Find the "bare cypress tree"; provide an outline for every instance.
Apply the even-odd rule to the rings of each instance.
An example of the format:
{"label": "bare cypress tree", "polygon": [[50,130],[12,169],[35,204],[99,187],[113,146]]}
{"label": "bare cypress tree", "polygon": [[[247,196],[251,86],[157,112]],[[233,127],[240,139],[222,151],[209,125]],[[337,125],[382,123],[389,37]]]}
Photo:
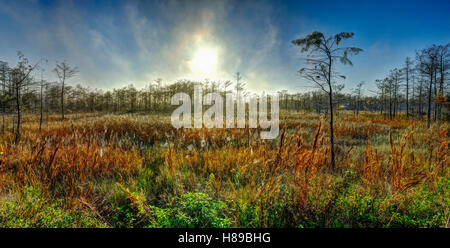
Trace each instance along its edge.
{"label": "bare cypress tree", "polygon": [[38,64],[36,64],[33,66],[29,65],[28,59],[26,59],[22,53],[18,52],[19,61],[16,67],[12,69],[11,74],[11,81],[14,88],[16,106],[17,120],[16,133],[15,142],[18,142],[20,138],[21,113],[21,91],[25,88],[30,86],[33,84],[32,80],[30,76],[31,72],[35,69]]}
{"label": "bare cypress tree", "polygon": [[235,88],[236,92],[236,95],[243,94],[240,92],[243,92],[245,87],[245,83],[244,83],[241,81],[242,77],[240,73],[241,72],[236,72],[236,84]]}
{"label": "bare cypress tree", "polygon": [[0,61],[0,80],[2,88],[0,99],[2,115],[2,125],[1,132],[3,133],[5,129],[5,118],[6,112],[10,104],[10,102],[14,100],[13,98],[11,89],[9,89],[11,85],[9,83],[9,76],[11,69],[9,67],[7,62]]}
{"label": "bare cypress tree", "polygon": [[293,40],[292,43],[300,47],[302,52],[308,52],[306,60],[307,66],[299,70],[301,76],[310,81],[315,83],[318,87],[328,94],[330,117],[330,139],[331,161],[331,166],[332,170],[336,170],[335,161],[334,136],[333,121],[334,116],[333,115],[333,86],[336,77],[346,78],[334,71],[333,71],[336,60],[340,61],[343,65],[347,64],[352,65],[352,63],[348,57],[350,55],[355,55],[362,51],[362,49],[354,47],[339,47],[341,41],[353,37],[354,33],[352,32],[342,32],[327,38],[322,32],[315,31],[303,38]]}
{"label": "bare cypress tree", "polygon": [[72,67],[68,65],[64,60],[63,62],[59,63],[57,63],[55,68],[54,69],[58,77],[59,81],[61,84],[60,102],[61,104],[61,115],[63,121],[64,119],[64,102],[65,84],[66,80],[67,80],[73,77],[78,71],[76,67]]}
{"label": "bare cypress tree", "polygon": [[444,88],[446,71],[450,69],[450,42],[449,44],[443,45],[438,46],[438,63],[440,78],[439,82],[439,86],[437,106],[438,107],[437,114],[437,118],[440,122],[441,118],[442,103],[442,99],[444,96]]}
{"label": "bare cypress tree", "polygon": [[418,119],[421,120],[422,120],[423,108],[423,104],[422,106],[423,100],[423,81],[424,83],[423,75],[420,79],[418,87],[419,94],[418,97]]}
{"label": "bare cypress tree", "polygon": [[44,103],[43,98],[44,98],[43,94],[43,90],[46,86],[47,88],[48,83],[43,80],[42,72],[41,70],[41,75],[40,88],[40,114],[39,127],[39,131],[41,131],[43,119],[43,105]]}
{"label": "bare cypress tree", "polygon": [[419,63],[419,67],[420,72],[429,77],[428,98],[427,121],[427,127],[430,128],[431,126],[431,114],[432,94],[433,80],[434,76],[435,68],[437,65],[437,56],[435,47],[434,46],[429,48],[423,49],[419,52],[417,52],[416,56]]}
{"label": "bare cypress tree", "polygon": [[416,108],[415,103],[415,75],[413,74],[411,75],[412,81],[412,93],[411,110],[412,118],[411,118],[414,122],[415,116],[415,106]]}
{"label": "bare cypress tree", "polygon": [[385,86],[387,91],[389,94],[389,119],[392,120],[393,118],[393,94],[394,88],[393,84],[394,80],[391,74],[390,76],[384,79]]}
{"label": "bare cypress tree", "polygon": [[361,102],[360,104],[362,92],[362,87],[364,83],[363,81],[359,83],[358,83],[354,91],[354,92],[356,95],[356,104],[355,102],[356,108],[356,115],[359,115],[359,113],[361,106]]}
{"label": "bare cypress tree", "polygon": [[412,61],[411,60],[408,56],[405,61],[405,71],[406,89],[406,113],[407,119],[409,116],[409,79],[411,68]]}
{"label": "bare cypress tree", "polygon": [[393,100],[393,112],[392,116],[395,118],[397,114],[397,110],[399,107],[399,91],[401,83],[403,79],[401,76],[403,71],[396,68],[392,70],[391,70],[390,74],[391,82],[391,88]]}
{"label": "bare cypress tree", "polygon": [[386,79],[382,80],[380,79],[376,79],[378,80],[375,80],[376,85],[379,90],[378,92],[380,104],[380,114],[384,116],[386,115],[386,103],[387,97],[386,97],[388,90],[387,92],[387,88]]}

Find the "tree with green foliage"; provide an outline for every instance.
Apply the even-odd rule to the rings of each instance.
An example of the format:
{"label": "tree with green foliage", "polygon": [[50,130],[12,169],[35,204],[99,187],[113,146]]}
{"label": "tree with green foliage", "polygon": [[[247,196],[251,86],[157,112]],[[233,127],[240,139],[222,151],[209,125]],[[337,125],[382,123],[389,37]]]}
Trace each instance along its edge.
{"label": "tree with green foliage", "polygon": [[297,39],[292,41],[293,44],[300,47],[302,53],[307,53],[306,63],[306,67],[301,68],[299,72],[302,77],[316,84],[321,89],[328,94],[330,115],[330,133],[331,167],[334,171],[335,167],[334,131],[333,126],[333,85],[337,77],[345,79],[345,76],[339,74],[338,72],[334,71],[334,67],[337,61],[344,65],[348,64],[353,65],[349,58],[350,55],[356,55],[364,50],[356,47],[340,47],[341,41],[351,38],[355,34],[352,32],[342,32],[327,38],[322,32],[315,31],[303,38]]}

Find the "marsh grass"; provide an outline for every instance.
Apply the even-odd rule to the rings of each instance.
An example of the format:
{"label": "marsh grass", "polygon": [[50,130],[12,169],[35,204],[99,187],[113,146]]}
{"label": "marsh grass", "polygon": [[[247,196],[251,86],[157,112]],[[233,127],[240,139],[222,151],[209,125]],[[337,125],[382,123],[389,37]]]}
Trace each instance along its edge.
{"label": "marsh grass", "polygon": [[14,144],[14,134],[7,131],[0,135],[0,226],[7,227],[449,227],[450,210],[449,145],[448,122],[428,130],[424,122],[411,122],[405,119],[387,120],[376,114],[364,113],[357,117],[350,113],[340,113],[336,123],[337,149],[337,171],[329,171],[328,126],[320,115],[282,112],[279,138],[266,141],[258,139],[259,130],[245,129],[173,129],[167,116],[146,115],[85,115],[69,116],[65,122],[51,117],[40,133],[37,118],[29,115],[23,125],[21,142]]}

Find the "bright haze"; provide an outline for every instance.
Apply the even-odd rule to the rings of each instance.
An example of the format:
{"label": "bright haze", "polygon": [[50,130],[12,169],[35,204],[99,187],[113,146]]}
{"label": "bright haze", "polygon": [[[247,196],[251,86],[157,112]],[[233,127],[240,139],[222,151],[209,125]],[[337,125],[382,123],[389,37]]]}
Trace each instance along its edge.
{"label": "bright haze", "polygon": [[71,65],[79,67],[79,75],[70,82],[102,89],[118,88],[131,84],[141,88],[159,78],[166,84],[181,79],[202,80],[233,80],[234,74],[239,71],[248,90],[271,92],[286,89],[292,91],[304,91],[314,89],[296,73],[303,63],[299,48],[292,45],[291,40],[302,37],[316,30],[329,35],[344,31],[356,33],[346,44],[363,48],[364,52],[353,58],[354,67],[337,68],[347,77],[345,90],[349,90],[361,81],[365,81],[368,88],[375,88],[373,81],[386,75],[389,69],[402,66],[406,56],[414,57],[415,50],[434,44],[444,44],[450,42],[450,1],[203,1],[197,0],[181,1],[10,1],[0,0],[0,60],[15,64],[18,49],[31,61],[48,60],[42,66],[46,68],[45,76],[50,80],[56,78],[51,71],[57,61],[65,60]]}

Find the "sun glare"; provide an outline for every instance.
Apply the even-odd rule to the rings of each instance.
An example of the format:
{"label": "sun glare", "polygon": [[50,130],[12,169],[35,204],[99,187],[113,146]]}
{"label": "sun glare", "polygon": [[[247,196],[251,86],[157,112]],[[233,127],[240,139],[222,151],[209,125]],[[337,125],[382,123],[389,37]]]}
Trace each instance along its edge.
{"label": "sun glare", "polygon": [[214,50],[205,48],[197,51],[194,56],[191,62],[191,70],[196,74],[199,76],[212,76],[214,73],[216,69],[217,59],[217,54]]}

